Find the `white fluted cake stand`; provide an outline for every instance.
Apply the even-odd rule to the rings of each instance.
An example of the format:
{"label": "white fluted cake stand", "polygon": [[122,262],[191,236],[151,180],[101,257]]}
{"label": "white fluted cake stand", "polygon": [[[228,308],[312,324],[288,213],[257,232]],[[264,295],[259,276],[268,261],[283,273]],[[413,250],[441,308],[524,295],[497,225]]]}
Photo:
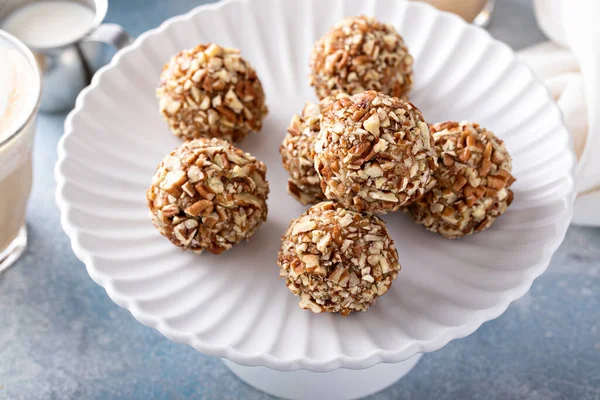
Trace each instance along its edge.
{"label": "white fluted cake stand", "polygon": [[422,355],[418,354],[405,361],[397,363],[381,363],[365,369],[357,370],[342,368],[329,372],[320,373],[304,370],[283,372],[260,366],[256,367],[243,366],[225,359],[224,363],[232,372],[242,380],[257,389],[281,398],[295,400],[341,400],[357,399],[381,391],[406,375],[416,366]]}
{"label": "white fluted cake stand", "polygon": [[[391,0],[310,0],[287,2],[275,0],[231,0],[199,8],[141,36],[95,76],[67,120],[56,169],[57,197],[63,228],[71,238],[74,253],[84,262],[90,275],[117,304],[128,309],[141,323],[155,328],[174,341],[188,344],[206,354],[229,359],[225,364],[244,381],[271,394],[293,399],[354,398],[381,390],[410,371],[422,353],[437,350],[450,341],[473,333],[482,323],[500,315],[512,301],[526,293],[535,278],[543,272],[563,238],[572,214],[574,158],[567,130],[549,93],[517,59],[509,48],[458,18],[420,3]],[[290,221],[305,210],[285,192],[287,175],[281,166],[278,149],[291,116],[316,97],[307,82],[309,53],[314,42],[344,16],[367,14],[394,25],[405,39],[415,61],[415,83],[411,98],[430,123],[449,119],[477,121],[503,138],[513,158],[515,202],[490,230],[458,241],[444,240],[396,213],[385,217],[404,269],[390,291],[367,312],[349,316],[315,315],[297,307],[298,301],[279,278],[275,262],[281,236]],[[263,129],[238,145],[267,163],[270,186],[269,219],[251,240],[219,256],[186,254],[173,246],[152,228],[145,202],[145,191],[160,159],[179,144],[160,117],[154,93],[163,64],[179,50],[212,41],[239,48],[256,68],[265,88],[270,112]]]}

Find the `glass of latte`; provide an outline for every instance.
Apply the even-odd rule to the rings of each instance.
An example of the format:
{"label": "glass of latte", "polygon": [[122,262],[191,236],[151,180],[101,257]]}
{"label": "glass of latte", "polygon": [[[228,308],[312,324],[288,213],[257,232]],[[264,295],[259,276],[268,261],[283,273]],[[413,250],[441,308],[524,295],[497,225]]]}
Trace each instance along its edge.
{"label": "glass of latte", "polygon": [[21,42],[0,29],[0,90],[0,273],[12,264],[22,253],[26,247],[27,237],[25,222],[26,209],[32,182],[32,151],[35,128],[35,117],[37,112],[40,94],[40,73],[32,52]]}

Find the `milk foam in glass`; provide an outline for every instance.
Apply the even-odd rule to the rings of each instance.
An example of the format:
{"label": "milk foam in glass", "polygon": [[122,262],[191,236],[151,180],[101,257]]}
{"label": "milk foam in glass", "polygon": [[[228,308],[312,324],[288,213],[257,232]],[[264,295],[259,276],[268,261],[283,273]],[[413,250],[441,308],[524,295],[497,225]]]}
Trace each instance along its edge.
{"label": "milk foam in glass", "polygon": [[40,77],[38,68],[32,53],[17,39],[0,31],[0,92],[0,272],[6,268],[16,260],[23,251],[26,245],[25,213],[32,182],[32,148],[35,129],[35,117],[40,91]]}

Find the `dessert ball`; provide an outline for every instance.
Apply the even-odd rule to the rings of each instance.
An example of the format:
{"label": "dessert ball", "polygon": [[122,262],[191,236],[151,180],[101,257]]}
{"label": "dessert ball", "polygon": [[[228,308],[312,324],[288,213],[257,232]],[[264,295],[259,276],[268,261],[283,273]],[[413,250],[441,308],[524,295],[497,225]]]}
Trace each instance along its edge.
{"label": "dessert ball", "polygon": [[251,131],[259,131],[262,127],[262,122],[267,114],[264,91],[256,72],[245,59],[240,56],[239,49],[225,48],[213,43],[181,51],[166,64],[160,76],[160,85],[157,90],[157,96],[160,100],[160,112],[168,123],[173,134],[185,140],[197,138],[210,138],[215,137],[235,142],[241,140]]}
{"label": "dessert ball", "polygon": [[314,142],[320,129],[320,123],[321,113],[319,105],[307,101],[301,115],[295,114],[292,118],[287,130],[287,134],[284,139],[280,148],[283,166],[288,172],[290,176],[288,180],[288,190],[291,195],[304,205],[318,202],[326,199],[320,187],[320,181],[313,164],[314,150]]}
{"label": "dessert ball", "polygon": [[282,238],[282,246],[278,255],[278,263],[281,277],[285,278],[287,287],[296,295],[300,297],[300,307],[316,313],[325,312],[338,312],[345,316],[354,311],[365,311],[374,303],[377,298],[387,292],[401,267],[399,263],[396,249],[383,221],[376,216],[350,211],[333,202],[327,201],[312,206],[300,217],[292,222]]}
{"label": "dessert ball", "polygon": [[185,142],[164,158],[158,167],[152,180],[151,186],[147,191],[148,204],[154,226],[175,245],[199,253],[205,250],[214,254],[220,254],[244,239],[248,239],[267,218],[267,198],[270,187],[265,179],[266,166],[255,158],[221,139],[206,139],[202,138]]}
{"label": "dessert ball", "polygon": [[333,28],[316,43],[311,54],[310,65],[311,69],[310,84],[315,87],[318,97],[322,98],[338,91],[344,92],[352,95],[368,90],[375,90],[395,97],[406,98],[412,86],[412,68],[413,60],[402,38],[391,25],[383,24],[373,18],[362,16],[345,19]]}
{"label": "dessert ball", "polygon": [[316,141],[314,161],[316,170],[320,177],[322,190],[328,199],[340,202],[344,207],[361,212],[383,213],[396,210],[411,203],[422,196],[430,182],[432,173],[437,167],[437,157],[428,126],[419,110],[410,103],[373,91],[368,91],[350,97],[337,100],[329,110],[324,114],[320,132]]}
{"label": "dessert ball", "polygon": [[446,122],[430,126],[439,154],[439,169],[434,172],[435,186],[423,197],[411,205],[408,210],[415,220],[433,232],[437,232],[448,238],[456,238],[484,230],[492,225],[498,216],[504,213],[513,200],[513,193],[510,187],[515,180],[511,174],[511,158],[502,141],[491,132],[475,123],[465,122]]}
{"label": "dessert ball", "polygon": [[326,199],[322,191],[319,178],[313,164],[314,150],[314,143],[319,132],[322,110],[326,110],[335,102],[336,98],[347,97],[344,93],[337,96],[329,96],[323,99],[319,105],[307,101],[301,115],[294,115],[288,127],[287,134],[280,148],[283,166],[289,172],[288,187],[289,193],[304,205],[313,204]]}

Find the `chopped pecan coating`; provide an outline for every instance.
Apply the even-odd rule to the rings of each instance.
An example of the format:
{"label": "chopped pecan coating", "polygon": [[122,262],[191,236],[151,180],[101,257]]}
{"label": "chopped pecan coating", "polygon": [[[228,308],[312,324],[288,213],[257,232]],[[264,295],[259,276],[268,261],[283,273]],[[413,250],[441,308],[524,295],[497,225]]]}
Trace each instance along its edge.
{"label": "chopped pecan coating", "polygon": [[185,142],[165,157],[155,172],[151,185],[146,194],[153,223],[157,230],[177,246],[199,253],[206,250],[214,254],[219,254],[241,241],[250,237],[267,217],[267,199],[269,188],[266,177],[266,166],[251,155],[236,148],[228,142],[218,138],[208,139],[202,138]]}
{"label": "chopped pecan coating", "polygon": [[316,43],[312,51],[310,63],[311,69],[310,84],[315,87],[318,97],[323,98],[341,91],[350,95],[369,90],[376,90],[395,97],[406,99],[412,86],[413,74],[412,70],[413,60],[402,38],[391,25],[383,24],[373,18],[362,16],[345,19],[334,27]]}
{"label": "chopped pecan coating", "polygon": [[322,191],[319,178],[313,164],[314,152],[314,143],[319,132],[322,115],[322,111],[331,107],[337,98],[348,97],[344,94],[340,94],[336,97],[332,96],[324,98],[318,105],[310,102],[306,103],[301,115],[294,115],[288,127],[286,135],[280,148],[283,166],[288,172],[290,176],[288,180],[288,190],[291,195],[304,205],[317,203],[326,199]]}
{"label": "chopped pecan coating", "polygon": [[437,157],[428,126],[419,110],[413,104],[373,91],[368,91],[350,97],[337,100],[329,110],[324,114],[315,148],[314,165],[321,179],[321,186],[325,195],[329,199],[338,201],[347,208],[361,212],[384,213],[396,210],[411,203],[423,195],[430,184],[431,174],[437,167]]}
{"label": "chopped pecan coating", "polygon": [[439,169],[434,173],[435,183],[426,195],[408,207],[409,212],[416,222],[423,224],[429,230],[439,233],[448,238],[456,238],[484,230],[492,225],[498,216],[504,213],[512,202],[514,195],[510,187],[515,180],[511,173],[512,163],[511,158],[502,140],[498,139],[493,133],[475,123],[450,121],[430,126],[439,155]]}
{"label": "chopped pecan coating", "polygon": [[160,84],[156,92],[160,102],[160,112],[168,123],[173,134],[183,139],[206,138],[217,137],[233,142],[241,141],[250,131],[259,131],[262,127],[262,122],[268,111],[265,102],[264,90],[256,72],[245,59],[240,56],[239,49],[225,48],[213,43],[181,51],[165,65],[160,76]]}
{"label": "chopped pecan coating", "polygon": [[356,311],[365,311],[375,302],[377,298],[387,292],[401,268],[396,249],[383,221],[377,216],[359,213],[344,209],[336,203],[328,201],[311,206],[301,217],[292,221],[282,240],[282,246],[278,255],[278,264],[280,268],[280,276],[285,277],[287,288],[301,299],[299,306],[316,313],[325,312],[338,312],[343,315]]}

